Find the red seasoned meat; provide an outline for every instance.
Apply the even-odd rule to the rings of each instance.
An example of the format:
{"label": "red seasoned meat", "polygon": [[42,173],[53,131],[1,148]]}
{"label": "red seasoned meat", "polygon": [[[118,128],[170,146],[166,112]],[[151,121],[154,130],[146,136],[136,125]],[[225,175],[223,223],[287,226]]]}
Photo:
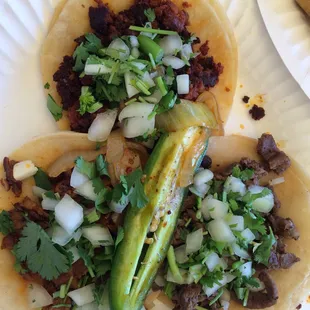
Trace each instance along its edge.
{"label": "red seasoned meat", "polygon": [[173,309],[180,310],[194,310],[198,304],[201,292],[202,292],[202,288],[200,284],[192,284],[190,285],[183,285],[179,287],[179,289],[173,297],[173,300],[176,305],[177,306]]}
{"label": "red seasoned meat", "polygon": [[1,248],[2,249],[13,250],[14,246],[18,243],[20,236],[21,235],[14,233],[12,233],[5,236],[2,241]]}
{"label": "red seasoned meat", "polygon": [[263,107],[260,107],[255,104],[249,111],[249,113],[254,120],[258,120],[262,119],[265,115],[265,111]]}
{"label": "red seasoned meat", "polygon": [[98,3],[98,7],[90,7],[89,10],[89,16],[90,24],[92,29],[99,34],[101,34],[106,35],[109,29],[109,25],[113,23],[113,14],[106,5],[105,5],[100,1],[95,1]]}
{"label": "red seasoned meat", "polygon": [[22,182],[20,181],[15,180],[14,176],[13,175],[13,168],[16,163],[14,160],[10,161],[8,157],[5,157],[3,160],[3,165],[6,176],[6,178],[4,182],[5,188],[7,190],[13,189],[12,190],[16,197],[18,197],[21,195],[22,191]]}
{"label": "red seasoned meat", "polygon": [[284,218],[280,216],[270,214],[267,218],[275,234],[281,236],[288,238],[292,238],[296,240],[298,240],[300,235],[296,227],[293,222],[290,218]]}

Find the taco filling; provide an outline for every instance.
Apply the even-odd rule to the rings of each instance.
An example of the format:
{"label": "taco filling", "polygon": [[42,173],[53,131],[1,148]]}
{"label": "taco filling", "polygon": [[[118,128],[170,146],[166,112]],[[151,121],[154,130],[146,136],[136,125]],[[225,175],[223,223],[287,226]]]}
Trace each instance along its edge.
{"label": "taco filling", "polygon": [[[124,136],[130,138],[141,136],[148,137],[156,130],[174,131],[179,129],[177,125],[185,120],[192,125],[207,122],[212,127],[204,109],[205,104],[199,104],[197,108],[193,102],[199,100],[200,95],[216,86],[225,67],[210,55],[208,41],[203,42],[188,30],[189,16],[185,9],[188,5],[184,4],[183,10],[170,0],[138,0],[127,9],[115,14],[107,5],[100,1],[89,7],[88,16],[92,32],[86,33],[75,39],[76,45],[74,52],[63,57],[63,61],[53,76],[62,107],[58,106],[55,99],[49,94],[47,106],[57,121],[63,117],[63,110],[68,111],[67,115],[72,131],[87,133],[92,141],[104,141],[107,135],[101,133],[111,131],[113,126],[122,127]],[[187,99],[187,106],[179,106],[181,99]],[[118,124],[114,124],[117,116],[121,112]],[[232,89],[225,90],[233,92],[233,86],[228,86]],[[47,93],[50,85],[46,83]]]}
{"label": "taco filling", "polygon": [[167,258],[166,267],[159,272],[155,283],[164,288],[164,292],[174,301],[176,309],[192,310],[197,309],[229,309],[231,299],[249,309],[262,309],[270,307],[277,303],[279,296],[277,285],[270,274],[270,270],[288,269],[301,260],[295,254],[287,251],[286,239],[299,239],[299,233],[292,220],[279,216],[278,212],[281,207],[281,203],[274,191],[273,187],[286,181],[284,177],[278,176],[269,182],[265,178],[271,170],[282,174],[290,165],[290,160],[284,153],[279,150],[272,136],[265,134],[258,140],[257,151],[264,160],[263,163],[247,158],[242,158],[239,163],[233,163],[224,169],[217,170],[212,164],[212,159],[206,156],[203,166],[194,177],[194,183],[190,189],[191,193],[185,201],[184,205]]}

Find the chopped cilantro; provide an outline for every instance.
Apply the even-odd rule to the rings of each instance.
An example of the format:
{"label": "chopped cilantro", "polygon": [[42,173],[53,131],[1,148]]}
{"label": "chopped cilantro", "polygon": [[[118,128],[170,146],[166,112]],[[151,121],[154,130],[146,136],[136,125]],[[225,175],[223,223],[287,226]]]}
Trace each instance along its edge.
{"label": "chopped cilantro", "polygon": [[212,287],[216,284],[220,285],[220,283],[219,281],[223,279],[223,272],[219,270],[216,270],[212,272],[206,271],[205,275],[199,280],[200,284],[204,285],[211,288]]}
{"label": "chopped cilantro", "polygon": [[60,120],[61,119],[63,114],[62,115],[63,110],[62,107],[61,107],[58,105],[57,104],[52,96],[49,93],[47,100],[47,106],[50,112],[56,121]]}
{"label": "chopped cilantro", "polygon": [[124,236],[124,230],[121,226],[120,228],[119,226],[117,236],[115,243],[115,250],[116,248],[121,241],[123,240]]}
{"label": "chopped cilantro", "polygon": [[37,187],[39,187],[48,191],[52,190],[52,185],[47,174],[40,168],[38,168],[38,170],[36,174],[34,176],[35,183]]}
{"label": "chopped cilantro", "polygon": [[249,169],[241,170],[239,166],[237,164],[234,168],[233,166],[232,174],[233,176],[242,180],[243,181],[247,181],[253,178],[254,174],[254,170],[253,169]]}
{"label": "chopped cilantro", "polygon": [[74,52],[73,57],[75,60],[75,65],[73,68],[74,71],[78,72],[82,72],[84,69],[85,63],[89,56],[89,53],[87,49],[84,45],[84,43],[81,43],[76,49]]}
{"label": "chopped cilantro", "polygon": [[100,177],[98,177],[94,179],[93,178],[92,183],[94,190],[95,193],[98,194],[103,190],[105,189],[104,183],[102,181]]}
{"label": "chopped cilantro", "polygon": [[96,54],[100,48],[101,49],[103,47],[101,41],[96,35],[92,33],[89,33],[85,35],[85,37],[87,41],[85,44],[85,48],[86,48],[88,52]]}
{"label": "chopped cilantro", "polygon": [[[97,77],[96,82],[95,92],[96,98],[101,101],[106,100],[110,102],[119,102],[126,99],[127,97],[127,93],[124,82],[123,81],[118,85],[108,85],[107,81],[106,80],[105,75],[104,76],[100,76],[100,78]],[[114,76],[112,83],[116,82],[116,77]]]}
{"label": "chopped cilantro", "polygon": [[10,215],[8,211],[2,211],[0,214],[0,232],[4,235],[8,235],[8,234],[13,232],[14,230],[14,225],[12,220],[11,219]]}
{"label": "chopped cilantro", "polygon": [[99,305],[101,304],[102,299],[105,287],[103,283],[100,284],[95,286],[94,291],[93,289],[93,294],[96,304]]}
{"label": "chopped cilantro", "polygon": [[89,162],[84,160],[82,156],[78,156],[75,162],[76,164],[76,166],[79,172],[85,175],[90,179],[94,179],[96,176],[96,164],[93,162]]}
{"label": "chopped cilantro", "polygon": [[262,198],[270,194],[271,192],[271,190],[267,188],[264,188],[261,193],[253,194],[252,193],[248,191],[243,197],[242,200],[249,205],[255,200],[259,198]]}
{"label": "chopped cilantro", "polygon": [[44,86],[45,89],[49,89],[50,87],[50,85],[47,81]]}
{"label": "chopped cilantro", "polygon": [[103,175],[109,176],[108,169],[108,164],[103,157],[103,155],[99,155],[96,159],[96,167],[98,172],[100,176],[104,176]]}
{"label": "chopped cilantro", "polygon": [[59,250],[53,243],[47,234],[40,226],[33,222],[28,222],[22,231],[22,236],[16,246],[16,256],[19,261],[26,262],[28,267],[32,272],[40,274],[42,278],[49,280],[55,279],[62,273],[66,272],[70,269],[71,265],[70,259],[68,257],[64,252]]}
{"label": "chopped cilantro", "polygon": [[264,218],[258,215],[256,216],[252,213],[250,212],[244,215],[244,219],[245,227],[249,228],[250,230],[254,232],[256,231],[261,234],[264,235],[266,234],[266,229],[265,222]]}
{"label": "chopped cilantro", "polygon": [[[106,187],[99,192],[95,202],[96,209],[101,213],[104,214],[106,214],[110,212],[112,211],[109,209],[104,208],[104,207],[103,203],[108,200],[109,200],[108,198],[111,193]],[[109,212],[107,212],[108,210]]]}
{"label": "chopped cilantro", "polygon": [[273,233],[272,229],[269,226],[270,234],[268,235],[264,235],[262,238],[262,244],[259,246],[258,247],[254,254],[254,258],[257,263],[261,263],[265,265],[266,266],[268,266],[271,249],[274,244],[275,244],[276,240]]}
{"label": "chopped cilantro", "polygon": [[79,97],[80,107],[78,110],[81,115],[83,115],[88,112],[89,113],[93,113],[99,110],[103,105],[99,102],[97,102],[95,98],[91,92],[89,87],[87,86],[83,86],[81,90],[81,96]]}
{"label": "chopped cilantro", "polygon": [[111,262],[110,260],[106,260],[104,261],[99,261],[99,263],[95,265],[95,270],[97,278],[98,277],[103,277],[107,272],[111,270],[112,266]]}
{"label": "chopped cilantro", "polygon": [[77,248],[80,256],[83,260],[85,265],[88,269],[88,271],[90,275],[92,278],[95,277],[94,270],[94,266],[93,262],[91,258],[93,255],[93,249],[90,245],[89,247],[91,248],[87,249],[87,244],[83,246],[80,244],[78,244]]}
{"label": "chopped cilantro", "polygon": [[145,10],[144,11],[144,15],[147,17],[148,21],[152,23],[152,21],[153,23],[156,17],[154,9],[150,8],[149,8]]}

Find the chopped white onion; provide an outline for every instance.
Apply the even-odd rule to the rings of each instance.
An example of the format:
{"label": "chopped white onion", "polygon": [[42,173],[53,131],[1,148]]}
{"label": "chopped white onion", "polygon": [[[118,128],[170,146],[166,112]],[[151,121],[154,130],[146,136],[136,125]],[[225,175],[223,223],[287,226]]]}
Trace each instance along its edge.
{"label": "chopped white onion", "polygon": [[28,284],[28,299],[30,308],[35,309],[47,306],[52,304],[53,303],[53,299],[52,297],[43,286],[40,285],[33,282]]}
{"label": "chopped white onion", "polygon": [[190,82],[189,75],[187,74],[183,74],[181,75],[177,75],[176,79],[177,83],[177,93],[180,95],[188,94],[190,89]]}
{"label": "chopped white onion", "polygon": [[252,231],[248,228],[246,228],[246,229],[242,231],[241,236],[249,243],[255,240],[255,236]]}
{"label": "chopped white onion", "polygon": [[162,98],[162,94],[159,89],[156,89],[152,95],[150,96],[144,97],[146,101],[150,102],[151,103],[156,103],[160,102],[160,101]]}
{"label": "chopped white onion", "polygon": [[98,306],[97,302],[91,302],[93,303],[89,303],[79,307],[75,308],[75,310],[97,310],[99,309]]}
{"label": "chopped white onion", "polygon": [[83,236],[89,240],[92,244],[92,245],[96,247],[103,246],[107,246],[114,245],[114,241],[109,230],[106,228],[99,225],[92,225],[94,226],[82,228],[82,232]]}
{"label": "chopped white onion", "polygon": [[40,198],[42,198],[42,195],[46,192],[48,191],[44,189],[37,186],[33,186],[32,189],[33,194],[37,197]]}
{"label": "chopped white onion", "polygon": [[182,41],[181,37],[177,34],[176,35],[172,35],[164,36],[159,42],[160,47],[163,49],[164,53],[165,56],[170,55],[174,55],[182,49]]}
{"label": "chopped white onion", "polygon": [[150,119],[142,117],[132,117],[134,118],[129,118],[125,120],[124,119],[123,130],[123,134],[125,138],[134,138],[142,135],[147,133],[151,133],[154,130],[155,126],[155,118]]}
{"label": "chopped white onion", "polygon": [[119,38],[115,38],[110,44],[107,49],[107,51],[108,53],[110,49],[112,53],[116,51],[118,51],[119,58],[118,56],[117,58],[123,61],[127,60],[130,54],[130,50],[129,48],[123,40]]}
{"label": "chopped white onion", "polygon": [[229,310],[230,306],[230,302],[223,300],[224,301],[220,301],[221,307],[222,305],[222,310]]}
{"label": "chopped white onion", "polygon": [[213,198],[210,196],[209,195],[206,199],[205,198],[209,213],[211,218],[215,219],[219,219],[223,218],[227,215],[228,211],[228,204]]}
{"label": "chopped white onion", "polygon": [[86,64],[84,70],[85,74],[88,75],[94,75],[107,74],[112,72],[112,68],[110,68],[103,64],[90,64],[86,62]]}
{"label": "chopped white onion", "polygon": [[209,191],[210,187],[210,185],[206,184],[202,184],[202,185],[195,187],[197,186],[191,186],[189,189],[192,193],[199,197],[204,198],[208,191]]}
{"label": "chopped white onion", "polygon": [[189,258],[186,252],[186,245],[182,245],[174,249],[175,252],[175,255],[177,263],[182,264],[188,261]]}
{"label": "chopped white onion", "polygon": [[83,220],[83,208],[68,195],[66,194],[58,203],[56,207],[55,208],[55,218],[57,223],[62,227],[70,234],[71,234],[82,224]]}
{"label": "chopped white onion", "polygon": [[213,252],[208,255],[206,260],[205,263],[207,266],[209,270],[210,271],[212,272],[215,268],[217,266],[220,264],[220,258],[217,253]]}
{"label": "chopped white onion", "polygon": [[137,47],[133,47],[131,51],[131,56],[137,59],[139,58],[140,54],[140,52],[138,48]]}
{"label": "chopped white onion", "polygon": [[232,176],[229,176],[226,181],[224,185],[224,187],[225,191],[229,193],[230,192],[238,193],[242,196],[244,196],[246,192],[246,187],[244,183],[239,179]]}
{"label": "chopped white onion", "polygon": [[52,239],[53,242],[62,246],[64,246],[69,243],[72,238],[73,238],[72,234],[68,234],[68,233],[66,230],[59,226],[55,226],[54,228],[53,226]]}
{"label": "chopped white onion", "polygon": [[93,290],[95,289],[95,285],[93,284],[91,284],[75,290],[68,293],[68,296],[74,301],[77,306],[82,306],[93,302],[94,300]]}
{"label": "chopped white onion", "polygon": [[134,96],[139,93],[140,93],[140,90],[139,90],[132,85],[132,80],[134,80],[136,79],[136,75],[134,73],[130,72],[126,72],[124,75],[125,82],[126,88],[127,93],[129,98],[133,97]]}
{"label": "chopped white onion", "polygon": [[73,263],[74,263],[78,260],[80,259],[80,254],[79,256],[78,250],[76,246],[73,246],[67,250],[69,251],[67,252],[71,252],[73,256]]}
{"label": "chopped white onion", "polygon": [[130,37],[129,35],[129,40],[132,47],[139,47],[139,42],[137,37],[132,35]]}
{"label": "chopped white onion", "polygon": [[168,268],[167,277],[167,281],[179,284],[190,284],[194,282],[194,279],[190,273],[186,270],[179,268],[179,271],[182,277],[182,281],[178,281],[180,280],[174,278],[172,273],[170,269],[171,268]]}
{"label": "chopped white onion", "polygon": [[120,113],[118,117],[118,118],[120,122],[127,118],[136,117],[142,117],[147,118],[153,110],[154,109],[154,105],[153,104],[137,102],[134,102],[124,108]]}
{"label": "chopped white onion", "polygon": [[187,235],[186,240],[186,253],[189,254],[196,252],[201,248],[203,240],[203,231],[201,228]]}
{"label": "chopped white onion", "polygon": [[257,292],[261,291],[265,289],[265,285],[264,282],[263,282],[259,279],[255,277],[254,279],[259,283],[259,287],[252,286],[248,284],[245,285],[249,288],[249,290],[253,292]]}
{"label": "chopped white onion", "polygon": [[201,211],[203,216],[205,220],[209,220],[211,218],[208,206],[208,202],[211,198],[212,200],[212,196],[208,196],[202,200],[201,205]]}
{"label": "chopped white onion", "polygon": [[132,61],[131,64],[140,70],[143,70],[146,66],[146,64],[136,61]]}
{"label": "chopped white onion", "polygon": [[241,258],[245,259],[249,259],[250,257],[249,253],[245,250],[240,247],[237,243],[232,243],[232,248],[235,254],[236,255]]}
{"label": "chopped white onion", "polygon": [[89,181],[89,179],[86,175],[79,172],[77,167],[75,166],[72,172],[70,180],[70,186],[74,188],[76,188],[80,186],[88,181]]}
{"label": "chopped white onion", "polygon": [[215,283],[214,284],[211,288],[207,286],[203,286],[203,289],[206,295],[209,297],[212,295],[220,288],[234,280],[234,278],[236,277],[229,273],[225,273],[224,275],[223,273],[223,278],[217,282],[219,282],[219,284]]}
{"label": "chopped white onion", "polygon": [[272,186],[277,185],[285,182],[285,178],[284,177],[281,177],[273,179],[268,183]]}
{"label": "chopped white onion", "polygon": [[22,181],[30,177],[35,175],[37,173],[38,169],[31,160],[24,160],[26,161],[19,162],[14,165],[13,170],[13,175],[14,179],[18,181]]}
{"label": "chopped white onion", "polygon": [[155,86],[156,85],[152,78],[151,79],[150,73],[146,71],[141,78],[143,81],[144,82],[151,88]]}
{"label": "chopped white onion", "polygon": [[240,270],[241,274],[247,278],[250,278],[252,275],[252,262],[250,262],[252,261],[248,262],[242,265],[238,268]]}
{"label": "chopped white onion", "polygon": [[82,235],[82,231],[83,230],[79,229],[73,234],[73,238],[77,243],[79,241]]}
{"label": "chopped white onion", "polygon": [[228,215],[227,215],[225,219],[227,223],[230,227],[232,230],[239,231],[243,231],[244,229],[244,220],[243,216],[239,216],[230,214]]}
{"label": "chopped white onion", "polygon": [[213,219],[208,225],[208,230],[213,240],[217,242],[226,242],[230,243],[235,241],[235,237],[228,224],[222,219]]}
{"label": "chopped white onion", "polygon": [[196,175],[195,173],[194,180],[194,185],[197,186],[203,185],[203,184],[207,183],[213,179],[214,175],[212,171],[208,169],[201,169]]}
{"label": "chopped white onion", "polygon": [[55,199],[50,198],[46,197],[43,193],[43,199],[41,203],[41,205],[44,210],[54,211],[56,206],[57,205],[59,201]]}
{"label": "chopped white onion", "polygon": [[124,200],[124,204],[119,203],[121,202],[116,202],[112,200],[109,205],[109,208],[113,211],[119,214],[122,213],[127,206],[129,202],[129,198],[127,195]]}
{"label": "chopped white onion", "polygon": [[165,66],[170,66],[174,69],[177,70],[183,68],[185,66],[185,62],[179,58],[174,56],[167,56],[163,57],[162,61]]}
{"label": "chopped white onion", "polygon": [[187,59],[185,60],[189,60],[190,59],[192,54],[193,54],[193,52],[191,44],[184,44],[182,47],[181,51],[180,54],[181,52],[181,57]]}
{"label": "chopped white onion", "polygon": [[155,279],[156,286],[157,285],[160,287],[164,287],[166,283],[166,281],[163,275],[159,274],[158,273]]}
{"label": "chopped white onion", "polygon": [[95,193],[92,180],[89,180],[85,183],[84,183],[75,189],[75,192],[87,199],[94,201],[96,201],[97,198],[97,194]]}
{"label": "chopped white onion", "polygon": [[90,141],[94,141],[99,142],[106,141],[111,132],[115,122],[117,115],[117,111],[118,110],[114,109],[112,110],[108,110],[103,113],[98,114],[95,119],[92,123],[88,131],[88,138]]}
{"label": "chopped white onion", "polygon": [[[264,213],[267,213],[271,211],[274,205],[274,197],[272,193],[269,194],[261,198],[258,198],[253,201],[252,206],[254,210]],[[251,194],[257,194],[262,192],[265,188],[260,186],[254,185],[252,187],[251,185],[248,189]]]}

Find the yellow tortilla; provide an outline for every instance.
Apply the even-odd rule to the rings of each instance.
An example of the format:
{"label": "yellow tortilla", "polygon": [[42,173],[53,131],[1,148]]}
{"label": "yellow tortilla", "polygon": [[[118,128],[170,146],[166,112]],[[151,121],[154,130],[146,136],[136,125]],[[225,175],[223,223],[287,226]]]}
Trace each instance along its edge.
{"label": "yellow tortilla", "polygon": [[[288,244],[288,251],[293,253],[302,259],[301,261],[292,266],[289,270],[281,270],[269,272],[276,283],[279,291],[279,298],[276,305],[267,309],[282,310],[289,310],[296,309],[297,306],[304,301],[310,290],[310,237],[309,230],[310,208],[310,188],[309,179],[302,171],[298,164],[293,161],[292,167],[284,173],[285,182],[274,187],[276,193],[282,204],[279,215],[285,217],[290,217],[294,222],[300,233],[300,239],[297,241],[288,239],[284,242]],[[218,170],[234,162],[238,162],[243,157],[248,157],[254,159],[259,160],[256,150],[257,141],[250,138],[238,136],[233,136],[229,137],[211,137],[208,151],[208,155],[213,159],[213,165],[212,169]],[[230,307],[231,310],[243,309],[245,308],[233,302]],[[275,175],[271,175],[270,178],[275,178]]]}
{"label": "yellow tortilla", "polygon": [[[237,72],[238,60],[237,45],[232,28],[224,10],[217,0],[191,0],[187,2],[192,6],[186,9],[189,14],[190,20],[189,30],[194,33],[204,42],[209,39],[210,55],[214,56],[216,62],[220,62],[224,67],[224,72],[220,77],[220,81],[211,91],[215,96],[219,106],[219,112],[221,120],[225,124],[227,120],[232,106],[237,80]],[[56,85],[53,80],[53,75],[57,70],[65,55],[72,55],[76,46],[74,39],[91,31],[88,15],[88,8],[97,4],[92,0],[67,0],[59,16],[57,11],[54,23],[43,45],[41,53],[41,64],[43,84],[47,82],[52,86],[45,92],[52,95],[58,104],[61,105],[61,100],[56,89]],[[104,0],[114,12],[118,12],[127,8],[135,2],[131,0]],[[63,117],[58,123],[58,127],[62,130],[70,130],[68,118],[65,112]],[[182,7],[183,0],[172,0],[180,7]]]}
{"label": "yellow tortilla", "polygon": [[[284,174],[285,182],[275,186],[275,190],[282,204],[279,215],[292,218],[300,233],[299,241],[287,240],[288,249],[302,259],[289,270],[274,271],[270,273],[276,282],[279,290],[279,300],[276,306],[269,309],[280,310],[291,310],[304,300],[304,296],[308,294],[310,289],[309,277],[310,273],[310,235],[308,231],[310,215],[310,184],[309,179],[294,161],[292,167]],[[39,138],[28,143],[9,156],[9,158],[19,161],[30,159],[38,166],[46,170],[58,158],[65,153],[77,150],[94,150],[96,145],[87,139],[87,135],[69,132],[61,132]],[[0,279],[0,310],[15,309],[28,310],[26,294],[26,283],[13,269],[14,259],[8,250],[0,251],[0,268],[1,272]],[[248,157],[259,160],[256,151],[256,140],[239,136],[229,137],[211,137],[207,154],[212,157],[214,170],[222,168],[233,162],[239,161],[241,157]],[[0,193],[1,209],[9,210],[15,202],[20,201],[23,197],[15,198],[12,192],[6,192],[0,185]],[[33,178],[23,182],[23,196],[33,197],[32,192]],[[230,309],[236,310],[244,308],[232,302]],[[0,179],[4,176],[3,166],[0,166]]]}

